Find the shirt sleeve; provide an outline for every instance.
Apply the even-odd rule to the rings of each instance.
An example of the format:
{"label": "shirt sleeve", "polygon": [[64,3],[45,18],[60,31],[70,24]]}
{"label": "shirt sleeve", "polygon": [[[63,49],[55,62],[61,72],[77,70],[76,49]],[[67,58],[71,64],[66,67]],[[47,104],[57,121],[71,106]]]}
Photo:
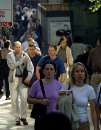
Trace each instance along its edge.
{"label": "shirt sleeve", "polygon": [[93,87],[91,85],[89,88],[89,100],[97,99],[96,98],[96,94]]}
{"label": "shirt sleeve", "polygon": [[59,80],[58,82],[59,86],[58,84],[59,88],[59,90],[66,90],[66,88],[64,84],[62,84]]}
{"label": "shirt sleeve", "polygon": [[47,56],[42,56],[40,60],[39,60],[37,65],[40,67],[42,67],[44,63],[48,60],[49,60],[49,56],[45,55]]}
{"label": "shirt sleeve", "polygon": [[59,57],[58,61],[59,59],[58,67],[60,74],[62,74],[66,72],[65,67],[63,62]]}
{"label": "shirt sleeve", "polygon": [[29,91],[28,95],[31,97],[36,97],[37,91],[37,87],[38,81],[35,81],[32,85]]}

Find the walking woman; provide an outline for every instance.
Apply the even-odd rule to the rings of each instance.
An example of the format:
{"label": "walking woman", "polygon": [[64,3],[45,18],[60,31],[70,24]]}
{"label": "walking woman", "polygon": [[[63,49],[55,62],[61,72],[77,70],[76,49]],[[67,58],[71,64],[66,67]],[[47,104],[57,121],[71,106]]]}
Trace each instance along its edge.
{"label": "walking woman", "polygon": [[95,103],[96,97],[93,87],[89,85],[86,83],[87,77],[87,71],[83,63],[77,62],[79,63],[75,63],[72,69],[71,74],[72,86],[72,90],[73,94],[74,102],[77,106],[79,118],[80,125],[79,126],[79,130],[90,130],[90,127],[88,115],[87,113],[88,103],[90,104],[91,118],[93,123],[94,129],[95,130],[99,130],[99,126],[98,125],[96,112],[95,107]]}
{"label": "walking woman", "polygon": [[63,85],[57,80],[55,78],[55,72],[56,68],[54,63],[53,62],[49,60],[50,61],[46,61],[42,67],[43,72],[44,76],[45,77],[41,80],[43,83],[43,85],[46,97],[43,97],[42,91],[41,88],[40,80],[35,81],[32,86],[29,92],[28,98],[28,102],[34,104],[40,103],[41,104],[46,105],[47,113],[52,112],[56,112],[57,110],[57,100],[59,96],[59,90],[62,89],[63,89]]}

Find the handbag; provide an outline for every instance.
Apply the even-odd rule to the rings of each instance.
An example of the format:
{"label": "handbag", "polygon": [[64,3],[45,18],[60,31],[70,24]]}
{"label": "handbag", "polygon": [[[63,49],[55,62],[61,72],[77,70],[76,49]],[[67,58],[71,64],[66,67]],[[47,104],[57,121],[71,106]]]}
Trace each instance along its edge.
{"label": "handbag", "polygon": [[[39,119],[39,118],[44,116],[47,112],[47,106],[39,103],[35,103],[37,104],[34,104],[31,112],[30,117],[35,119]],[[42,93],[44,98],[46,98],[46,96],[43,84],[42,80],[40,80],[40,85]]]}
{"label": "handbag", "polygon": [[31,79],[29,84],[28,82],[28,84],[23,81],[27,78],[28,74],[28,71],[26,66],[23,70],[22,77],[22,82],[25,86],[30,87],[31,85]]}

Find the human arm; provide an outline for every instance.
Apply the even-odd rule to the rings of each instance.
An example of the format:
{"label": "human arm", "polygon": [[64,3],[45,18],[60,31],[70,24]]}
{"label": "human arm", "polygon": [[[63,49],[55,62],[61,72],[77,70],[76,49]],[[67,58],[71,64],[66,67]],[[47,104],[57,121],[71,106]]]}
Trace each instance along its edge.
{"label": "human arm", "polygon": [[30,81],[33,75],[34,71],[34,67],[31,60],[28,55],[25,56],[27,57],[26,60],[27,58],[26,64],[28,72],[28,75],[24,81],[26,83],[30,83]]}
{"label": "human arm", "polygon": [[67,74],[63,73],[61,75],[60,73],[59,81],[63,83],[66,79],[66,75]]}
{"label": "human arm", "polygon": [[73,64],[73,58],[71,48],[70,49],[67,45],[66,50],[66,52],[67,64],[69,66],[70,70]]}
{"label": "human arm", "polygon": [[95,102],[96,101],[92,100],[88,103],[90,103],[90,108],[91,116],[94,128],[94,130],[100,130],[99,127],[99,123],[97,119],[96,107]]}
{"label": "human arm", "polygon": [[40,104],[47,105],[48,103],[48,99],[46,98],[34,98],[30,96],[29,95],[27,99],[28,103],[33,104],[39,103]]}
{"label": "human arm", "polygon": [[96,94],[93,87],[91,86],[90,85],[87,91],[88,95],[88,99],[90,106],[90,111],[92,122],[93,122],[94,130],[99,130],[99,123],[97,119],[97,113],[96,109],[97,111],[96,106]]}
{"label": "human arm", "polygon": [[32,104],[40,103],[43,104],[47,104],[48,100],[48,99],[43,97],[41,90],[40,81],[38,80],[34,82],[29,91],[28,96],[28,97],[27,101]]}
{"label": "human arm", "polygon": [[39,81],[40,79],[40,68],[37,64],[36,69],[36,77]]}
{"label": "human arm", "polygon": [[42,77],[41,78],[42,70],[43,69],[41,69],[43,65],[46,61],[48,58],[48,56],[42,56],[38,62],[37,66],[36,67],[36,77],[39,81]]}

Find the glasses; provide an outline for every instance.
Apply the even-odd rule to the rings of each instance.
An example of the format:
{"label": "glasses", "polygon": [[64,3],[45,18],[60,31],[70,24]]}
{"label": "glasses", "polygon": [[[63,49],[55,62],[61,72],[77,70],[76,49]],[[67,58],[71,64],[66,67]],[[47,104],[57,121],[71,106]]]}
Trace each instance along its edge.
{"label": "glasses", "polygon": [[29,47],[36,47],[32,44],[30,44]]}
{"label": "glasses", "polygon": [[49,70],[53,71],[55,69],[51,67],[49,69],[48,67],[44,69],[48,71]]}

